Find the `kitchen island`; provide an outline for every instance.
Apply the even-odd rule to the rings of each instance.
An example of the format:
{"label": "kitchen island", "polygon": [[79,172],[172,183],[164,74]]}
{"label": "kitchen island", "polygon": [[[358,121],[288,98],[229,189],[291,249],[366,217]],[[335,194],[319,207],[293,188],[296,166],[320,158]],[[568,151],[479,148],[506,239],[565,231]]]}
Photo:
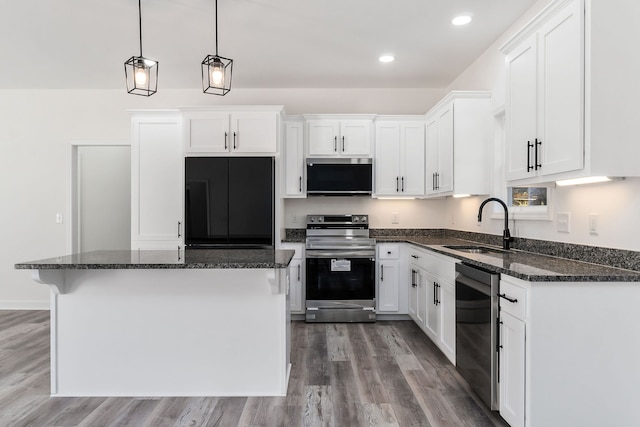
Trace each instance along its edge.
{"label": "kitchen island", "polygon": [[51,287],[51,395],[57,396],[286,396],[290,364],[290,322],[287,267],[295,252],[286,250],[231,250],[155,251],[97,251],[16,264],[15,269],[30,269],[35,280]]}

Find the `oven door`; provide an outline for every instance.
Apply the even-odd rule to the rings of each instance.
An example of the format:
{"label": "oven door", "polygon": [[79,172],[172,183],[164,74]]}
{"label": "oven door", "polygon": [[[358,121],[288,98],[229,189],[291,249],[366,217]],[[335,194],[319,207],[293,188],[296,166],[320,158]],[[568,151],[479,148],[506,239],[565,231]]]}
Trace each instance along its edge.
{"label": "oven door", "polygon": [[329,308],[337,305],[343,307],[347,305],[375,307],[375,253],[370,251],[347,251],[343,252],[307,251],[306,256],[306,292],[307,308],[311,305],[320,308]]}

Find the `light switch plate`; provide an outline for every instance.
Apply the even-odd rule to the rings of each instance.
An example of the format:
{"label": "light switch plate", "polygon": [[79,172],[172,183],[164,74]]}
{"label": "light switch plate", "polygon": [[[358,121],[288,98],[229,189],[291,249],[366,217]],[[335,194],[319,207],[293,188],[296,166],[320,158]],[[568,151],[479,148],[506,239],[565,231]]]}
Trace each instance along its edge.
{"label": "light switch plate", "polygon": [[393,212],[392,215],[392,224],[399,224],[399,213],[397,212]]}
{"label": "light switch plate", "polygon": [[598,233],[598,228],[599,218],[597,213],[591,213],[588,215],[589,233],[593,235],[597,235]]}
{"label": "light switch plate", "polygon": [[557,223],[557,231],[560,232],[569,233],[570,231],[570,213],[566,212],[558,212],[556,221]]}

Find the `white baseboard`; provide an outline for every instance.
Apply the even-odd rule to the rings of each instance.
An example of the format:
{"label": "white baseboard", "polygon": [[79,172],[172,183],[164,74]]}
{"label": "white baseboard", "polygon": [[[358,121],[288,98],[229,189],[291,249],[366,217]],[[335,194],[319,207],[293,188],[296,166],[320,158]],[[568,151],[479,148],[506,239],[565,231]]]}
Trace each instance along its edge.
{"label": "white baseboard", "polygon": [[29,301],[0,301],[0,310],[50,310],[50,305],[49,300],[33,300]]}

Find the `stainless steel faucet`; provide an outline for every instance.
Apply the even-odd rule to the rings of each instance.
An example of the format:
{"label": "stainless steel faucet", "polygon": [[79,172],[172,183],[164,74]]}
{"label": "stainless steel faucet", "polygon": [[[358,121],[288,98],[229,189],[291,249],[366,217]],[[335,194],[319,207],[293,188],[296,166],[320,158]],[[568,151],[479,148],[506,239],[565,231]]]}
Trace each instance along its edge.
{"label": "stainless steel faucet", "polygon": [[492,197],[487,199],[482,202],[479,208],[478,215],[478,222],[482,222],[482,211],[485,205],[489,202],[493,201],[497,202],[503,206],[504,210],[504,219],[503,242],[503,249],[508,250],[510,249],[510,243],[514,240],[510,233],[508,226],[508,207],[501,199]]}

